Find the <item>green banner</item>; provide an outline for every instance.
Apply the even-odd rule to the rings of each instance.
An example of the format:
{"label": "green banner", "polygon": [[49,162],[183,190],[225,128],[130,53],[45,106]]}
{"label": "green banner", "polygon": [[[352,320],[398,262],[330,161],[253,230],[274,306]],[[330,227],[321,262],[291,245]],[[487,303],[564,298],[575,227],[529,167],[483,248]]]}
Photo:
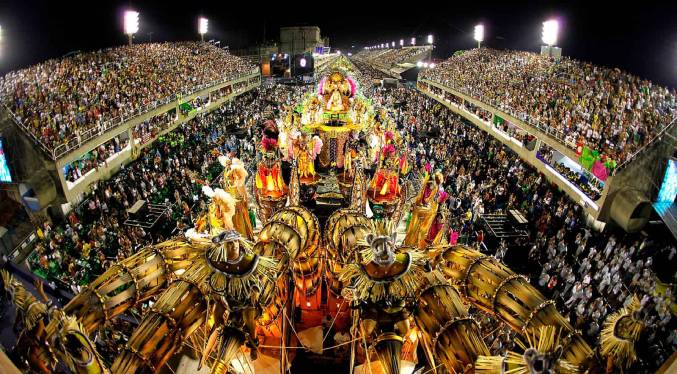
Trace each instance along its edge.
{"label": "green banner", "polygon": [[494,115],[493,120],[493,124],[497,126],[503,124],[505,120],[499,116],[495,114]]}
{"label": "green banner", "polygon": [[580,165],[586,169],[590,170],[594,164],[599,158],[599,152],[591,149],[584,145],[581,155],[579,159]]}

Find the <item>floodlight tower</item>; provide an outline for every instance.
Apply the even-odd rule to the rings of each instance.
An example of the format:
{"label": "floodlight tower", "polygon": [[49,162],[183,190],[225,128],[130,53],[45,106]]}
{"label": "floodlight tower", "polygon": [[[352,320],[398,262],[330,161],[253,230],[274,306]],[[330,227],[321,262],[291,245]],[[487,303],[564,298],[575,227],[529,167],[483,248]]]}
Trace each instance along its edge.
{"label": "floodlight tower", "polygon": [[128,10],[124,12],[124,31],[128,38],[128,42],[130,46],[132,45],[133,35],[138,32],[139,28],[139,12],[137,12],[132,10]]}
{"label": "floodlight tower", "polygon": [[200,35],[201,41],[204,42],[204,36],[208,31],[208,19],[204,17],[199,17],[198,22],[198,32]]}
{"label": "floodlight tower", "polygon": [[541,55],[552,57],[558,60],[561,56],[561,48],[554,46],[557,42],[558,35],[559,31],[559,22],[554,19],[543,22],[542,33],[541,37],[542,41],[545,45],[541,46]]}
{"label": "floodlight tower", "polygon": [[484,39],[484,26],[481,24],[479,24],[474,27],[474,39],[478,44],[477,48],[480,48],[482,43]]}

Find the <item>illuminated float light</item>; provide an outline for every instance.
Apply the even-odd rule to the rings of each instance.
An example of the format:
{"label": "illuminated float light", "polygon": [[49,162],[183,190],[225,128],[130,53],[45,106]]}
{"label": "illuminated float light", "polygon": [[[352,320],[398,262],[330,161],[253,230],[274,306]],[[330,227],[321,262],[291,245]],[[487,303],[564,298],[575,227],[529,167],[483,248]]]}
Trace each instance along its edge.
{"label": "illuminated float light", "polygon": [[128,10],[124,12],[124,31],[126,35],[132,35],[138,32],[139,28],[139,12],[137,12],[132,10]]}
{"label": "illuminated float light", "polygon": [[306,303],[307,308],[308,307],[312,306],[311,305],[311,304],[308,300]]}
{"label": "illuminated float light", "polygon": [[411,39],[411,45],[415,45],[416,43],[416,39],[417,38],[413,37]]}
{"label": "illuminated float light", "polygon": [[559,28],[559,24],[557,20],[549,20],[544,22],[543,21],[542,38],[543,43],[549,46],[552,46],[556,44],[558,35]]}
{"label": "illuminated float light", "polygon": [[404,39],[400,39],[399,45],[402,47],[404,44]]}
{"label": "illuminated float light", "polygon": [[428,44],[433,44],[433,36],[434,35],[430,34],[427,36],[427,40]]}

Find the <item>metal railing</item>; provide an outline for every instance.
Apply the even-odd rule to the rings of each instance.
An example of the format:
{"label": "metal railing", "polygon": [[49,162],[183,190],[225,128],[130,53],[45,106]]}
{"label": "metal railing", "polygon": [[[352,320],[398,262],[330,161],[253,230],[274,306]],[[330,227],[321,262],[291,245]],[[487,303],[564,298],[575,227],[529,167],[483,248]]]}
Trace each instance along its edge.
{"label": "metal railing", "polygon": [[4,106],[14,121],[51,159],[55,161],[73,151],[78,149],[87,142],[125,123],[134,118],[152,111],[162,106],[180,99],[185,96],[189,96],[197,92],[220,85],[227,82],[237,80],[249,76],[253,76],[259,73],[259,68],[253,68],[252,70],[228,76],[218,80],[198,85],[181,91],[159,100],[153,101],[151,104],[142,106],[116,117],[101,122],[95,126],[84,131],[75,134],[67,139],[61,144],[53,148],[48,146],[32,132],[20,118],[3,102]]}

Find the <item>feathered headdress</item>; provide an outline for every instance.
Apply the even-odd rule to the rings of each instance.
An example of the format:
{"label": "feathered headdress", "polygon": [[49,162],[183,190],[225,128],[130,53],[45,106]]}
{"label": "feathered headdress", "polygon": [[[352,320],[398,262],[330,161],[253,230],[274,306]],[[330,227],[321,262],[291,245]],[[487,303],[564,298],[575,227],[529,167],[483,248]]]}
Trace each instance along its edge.
{"label": "feathered headdress", "polygon": [[279,130],[274,120],[269,119],[265,121],[264,121],[263,125],[264,127],[263,132],[264,136],[270,138],[277,139],[277,138],[279,134]]}
{"label": "feathered headdress", "polygon": [[244,166],[241,162],[234,162],[239,159],[233,159],[230,169],[231,169],[231,174],[235,183],[235,185],[240,186],[244,186],[248,173]]}
{"label": "feathered headdress", "polygon": [[222,189],[218,188],[214,190],[213,200],[214,198],[221,209],[221,212],[223,216],[224,224],[224,229],[234,229],[233,221],[233,217],[235,213],[236,200],[232,195]]}

